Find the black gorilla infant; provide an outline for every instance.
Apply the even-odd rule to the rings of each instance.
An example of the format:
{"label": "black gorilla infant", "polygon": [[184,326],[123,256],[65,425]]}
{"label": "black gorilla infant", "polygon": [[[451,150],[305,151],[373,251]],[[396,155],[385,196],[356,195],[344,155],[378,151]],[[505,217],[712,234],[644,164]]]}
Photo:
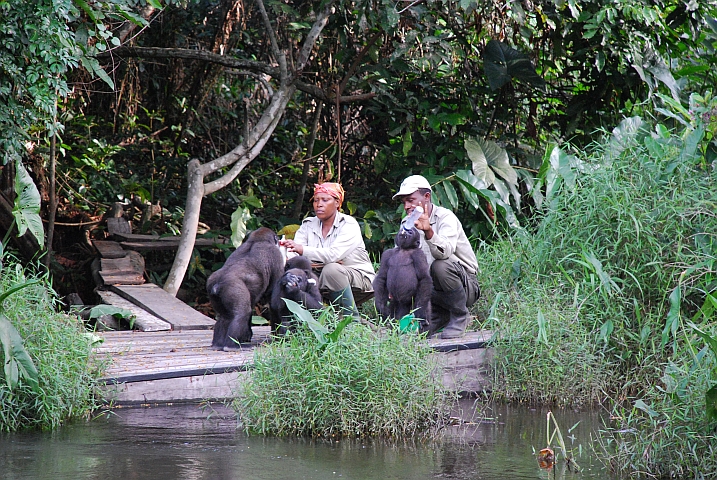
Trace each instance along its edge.
{"label": "black gorilla infant", "polygon": [[379,270],[373,282],[376,308],[382,317],[400,319],[412,311],[417,318],[423,319],[425,324],[430,317],[430,301],[433,285],[427,260],[423,252],[420,248],[420,235],[418,230],[412,226],[409,230],[402,226],[395,239],[396,247],[383,252]]}
{"label": "black gorilla infant", "polygon": [[296,256],[287,261],[284,274],[279,280],[273,290],[271,301],[271,329],[273,333],[283,334],[294,328],[292,314],[283,299],[287,298],[296,302],[311,310],[319,309],[323,307],[321,295],[318,286],[318,279],[311,269],[311,263],[306,257]]}
{"label": "black gorilla infant", "polygon": [[206,286],[212,306],[215,312],[216,322],[213,335],[212,348],[219,350],[231,350],[239,348],[239,343],[250,342],[252,337],[251,322],[253,306],[260,301],[266,301],[276,283],[283,273],[283,258],[278,245],[278,238],[272,230],[262,226],[250,234],[244,242],[229,257],[223,266],[209,276]]}

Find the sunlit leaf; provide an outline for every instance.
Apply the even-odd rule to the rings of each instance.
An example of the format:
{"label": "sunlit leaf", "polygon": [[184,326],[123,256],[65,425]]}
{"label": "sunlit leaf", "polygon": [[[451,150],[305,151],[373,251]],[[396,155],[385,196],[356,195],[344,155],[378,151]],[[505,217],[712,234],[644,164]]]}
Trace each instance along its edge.
{"label": "sunlit leaf", "polygon": [[351,315],[346,315],[337,325],[335,329],[330,333],[325,336],[328,341],[334,342],[338,341],[339,336],[346,327],[355,320]]}
{"label": "sunlit leaf", "polygon": [[251,218],[251,214],[247,208],[238,207],[232,214],[231,219],[231,227],[232,231],[231,240],[235,248],[240,246],[246,236],[247,230],[246,225],[247,221]]}
{"label": "sunlit leaf", "polygon": [[291,225],[286,225],[276,233],[279,237],[284,236],[288,239],[292,239],[293,241],[296,232],[300,227],[300,225],[296,224],[289,224]]}
{"label": "sunlit leaf", "polygon": [[447,181],[442,184],[444,186],[446,195],[451,207],[455,210],[458,206],[458,199],[457,194],[455,189],[450,181]]}
{"label": "sunlit leaf", "polygon": [[44,230],[40,214],[41,198],[38,190],[29,174],[21,162],[16,162],[16,167],[15,190],[17,195],[14,202],[13,215],[18,228],[18,236],[23,236],[28,229],[34,235],[40,245],[44,245]]}
{"label": "sunlit leaf", "polygon": [[622,120],[618,126],[613,129],[609,144],[609,158],[616,158],[626,149],[636,145],[640,134],[644,130],[644,121],[638,116],[634,116]]}
{"label": "sunlit leaf", "polygon": [[464,145],[468,156],[472,163],[472,171],[476,178],[485,183],[486,187],[492,185],[495,179],[495,175],[488,164],[488,160],[482,147],[480,142],[473,137],[470,137],[465,140]]}
{"label": "sunlit leaf", "polygon": [[301,321],[307,324],[317,339],[319,345],[323,345],[327,343],[326,335],[329,333],[327,328],[313,318],[310,312],[299,304],[289,299],[283,298],[284,302],[287,304],[287,308],[293,313],[297,320]]}
{"label": "sunlit leaf", "polygon": [[403,137],[403,145],[402,149],[404,157],[405,156],[407,156],[411,149],[413,145],[411,130],[407,128],[407,130]]}

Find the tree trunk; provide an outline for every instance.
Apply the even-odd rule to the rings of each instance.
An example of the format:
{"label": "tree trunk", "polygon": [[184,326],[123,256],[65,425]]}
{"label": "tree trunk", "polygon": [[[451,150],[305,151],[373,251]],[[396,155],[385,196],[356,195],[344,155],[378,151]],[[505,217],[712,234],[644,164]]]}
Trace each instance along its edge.
{"label": "tree trunk", "polygon": [[164,290],[175,296],[180,287],[190,261],[192,252],[194,247],[200,214],[201,205],[204,194],[204,176],[201,169],[201,163],[196,159],[192,159],[188,165],[188,188],[185,212],[179,245],[173,265],[164,286]]}
{"label": "tree trunk", "polygon": [[[255,0],[262,15],[272,47],[274,57],[279,65],[279,86],[266,109],[243,143],[226,154],[203,165],[197,160],[191,160],[188,169],[188,195],[179,247],[175,259],[163,289],[174,296],[179,290],[189,264],[194,246],[197,232],[202,198],[230,184],[251,161],[258,156],[273,133],[296,89],[296,82],[306,64],[313,48],[328,20],[333,3],[329,1],[317,15],[313,25],[299,54],[296,70],[290,73],[287,69],[286,55],[279,48],[262,0]],[[204,184],[204,179],[215,172],[231,166],[231,170],[217,179]]]}

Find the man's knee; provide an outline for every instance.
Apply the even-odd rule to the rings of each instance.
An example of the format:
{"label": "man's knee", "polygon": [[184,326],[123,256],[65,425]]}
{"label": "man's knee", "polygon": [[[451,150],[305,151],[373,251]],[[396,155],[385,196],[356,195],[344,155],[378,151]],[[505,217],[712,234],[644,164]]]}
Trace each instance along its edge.
{"label": "man's knee", "polygon": [[339,291],[349,286],[349,278],[345,268],[341,265],[337,263],[330,263],[325,265],[321,271],[319,279],[319,286],[320,290]]}
{"label": "man's knee", "polygon": [[463,288],[463,286],[459,272],[456,269],[458,265],[454,262],[446,260],[434,260],[430,267],[430,272],[435,290],[444,291],[451,291],[459,288]]}

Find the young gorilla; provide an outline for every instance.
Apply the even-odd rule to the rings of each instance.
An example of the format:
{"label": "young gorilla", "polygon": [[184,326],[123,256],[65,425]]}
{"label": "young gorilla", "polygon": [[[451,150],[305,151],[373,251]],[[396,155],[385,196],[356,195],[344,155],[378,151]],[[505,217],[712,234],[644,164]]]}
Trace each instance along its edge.
{"label": "young gorilla", "polygon": [[296,302],[311,310],[319,309],[323,307],[321,294],[318,287],[318,277],[313,273],[310,260],[302,256],[297,256],[287,260],[284,274],[279,280],[273,290],[271,300],[271,329],[272,333],[284,334],[295,328],[292,314],[282,298],[286,298]]}
{"label": "young gorilla", "polygon": [[373,282],[375,294],[375,303],[378,311],[382,317],[399,320],[413,310],[416,318],[422,319],[422,323],[426,323],[430,316],[430,302],[433,285],[428,264],[425,256],[420,247],[420,236],[418,230],[411,226],[410,230],[402,227],[395,239],[396,247],[385,251],[382,255],[379,271]]}
{"label": "young gorilla", "polygon": [[268,296],[283,272],[283,259],[278,244],[278,238],[272,230],[262,226],[250,234],[243,244],[232,253],[222,267],[210,275],[206,285],[210,300],[216,314],[216,322],[213,335],[212,348],[226,351],[240,348],[238,344],[250,342],[252,335],[251,325],[252,311],[254,305]]}

